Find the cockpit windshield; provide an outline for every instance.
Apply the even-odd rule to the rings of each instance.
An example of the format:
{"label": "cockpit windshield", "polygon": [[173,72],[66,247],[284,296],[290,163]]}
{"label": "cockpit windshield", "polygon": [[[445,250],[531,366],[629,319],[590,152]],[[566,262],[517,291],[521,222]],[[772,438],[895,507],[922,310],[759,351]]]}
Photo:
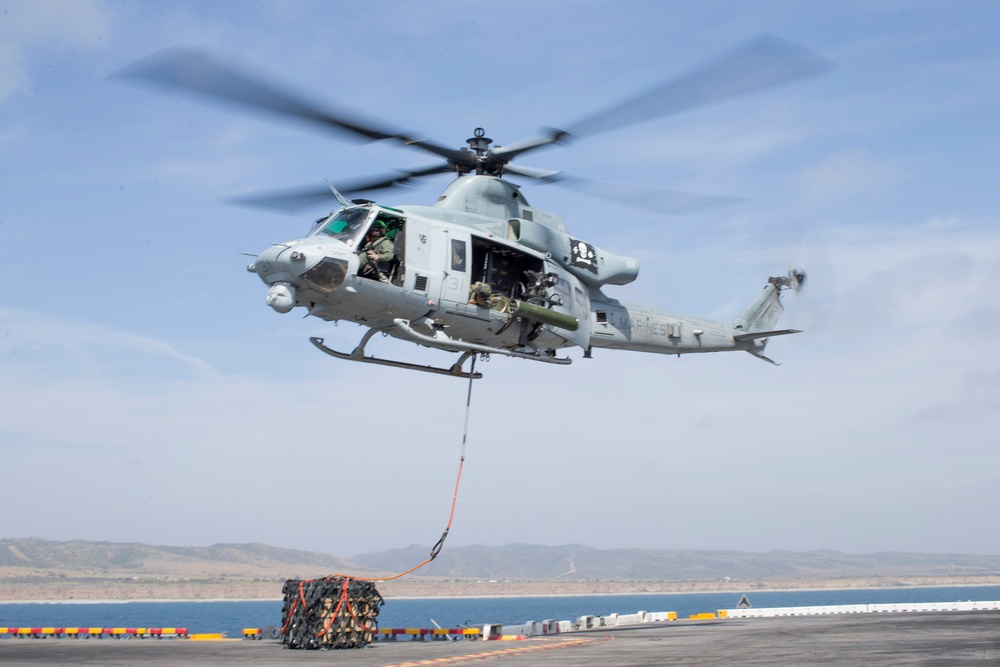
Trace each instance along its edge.
{"label": "cockpit windshield", "polygon": [[353,249],[357,246],[366,230],[368,220],[372,212],[371,208],[363,207],[356,207],[341,210],[328,218],[320,221],[313,234],[322,234],[331,236],[340,240]]}

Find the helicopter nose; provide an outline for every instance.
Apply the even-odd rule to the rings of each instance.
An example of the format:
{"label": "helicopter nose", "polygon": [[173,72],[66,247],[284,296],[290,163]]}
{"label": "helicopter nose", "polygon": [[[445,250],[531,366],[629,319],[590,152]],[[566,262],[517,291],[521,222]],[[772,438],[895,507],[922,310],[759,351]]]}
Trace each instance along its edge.
{"label": "helicopter nose", "polygon": [[320,244],[311,244],[307,241],[275,245],[258,255],[254,264],[247,268],[257,274],[270,288],[265,302],[277,312],[287,313],[296,305],[297,291],[306,290],[326,295],[338,289],[350,272],[350,253],[346,246],[341,247],[328,241]]}
{"label": "helicopter nose", "polygon": [[292,249],[292,244],[274,245],[260,253],[252,266],[247,268],[258,274],[265,283],[270,285],[280,282],[294,280],[301,272],[304,256],[302,252]]}

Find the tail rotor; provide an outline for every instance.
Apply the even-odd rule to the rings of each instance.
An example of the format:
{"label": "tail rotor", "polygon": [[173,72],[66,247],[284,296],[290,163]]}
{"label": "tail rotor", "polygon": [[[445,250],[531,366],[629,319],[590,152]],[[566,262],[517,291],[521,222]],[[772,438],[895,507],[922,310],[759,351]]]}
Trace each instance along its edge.
{"label": "tail rotor", "polygon": [[758,254],[762,268],[783,264],[788,267],[786,275],[780,278],[785,295],[785,321],[788,326],[803,331],[791,340],[789,344],[812,343],[821,337],[829,324],[835,302],[835,284],[833,266],[829,249],[823,234],[814,226],[810,226],[798,220],[786,219],[767,223],[768,233],[758,235],[759,240],[779,238],[786,241],[772,244],[763,241]]}

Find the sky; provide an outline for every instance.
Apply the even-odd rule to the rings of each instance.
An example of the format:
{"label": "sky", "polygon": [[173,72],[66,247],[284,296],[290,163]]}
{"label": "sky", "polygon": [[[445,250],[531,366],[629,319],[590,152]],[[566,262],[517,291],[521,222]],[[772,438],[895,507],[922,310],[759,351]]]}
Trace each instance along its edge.
{"label": "sky", "polygon": [[[565,368],[494,356],[472,388],[466,459],[448,546],[515,542],[607,548],[887,551],[1000,554],[1000,497],[1000,357],[996,345],[1000,313],[1000,6],[987,2],[456,2],[122,2],[41,0],[0,3],[0,536],[196,545],[248,541],[346,556],[436,541],[448,518],[464,433],[466,381],[330,359],[307,343],[319,335],[334,349],[351,350],[364,331],[354,325],[274,313],[264,302],[267,287],[244,267],[269,244],[301,237],[328,208],[283,214],[232,206],[231,197],[426,166],[428,156],[393,145],[359,143],[312,128],[115,80],[108,75],[145,56],[171,46],[200,48],[323,105],[350,108],[457,148],[479,126],[502,145],[572,122],[769,32],[815,50],[838,65],[819,77],[525,155],[518,163],[598,180],[738,197],[740,204],[698,215],[667,216],[547,185],[523,183],[528,202],[562,216],[574,236],[641,261],[636,283],[606,290],[614,298],[730,322],[766,282],[796,264],[810,272],[805,290],[789,297],[783,323],[805,332],[770,341],[771,366],[743,353],[674,357],[602,350]],[[444,174],[377,197],[384,204],[431,204],[450,180]],[[440,365],[442,354],[379,336],[368,349],[379,355]]]}

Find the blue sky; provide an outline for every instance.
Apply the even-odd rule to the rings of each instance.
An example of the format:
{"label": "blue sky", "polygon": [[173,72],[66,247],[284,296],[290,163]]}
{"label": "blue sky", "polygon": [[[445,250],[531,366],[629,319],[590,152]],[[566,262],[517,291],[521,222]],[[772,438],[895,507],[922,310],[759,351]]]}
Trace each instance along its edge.
{"label": "blue sky", "polygon": [[[311,348],[309,335],[350,350],[362,330],[271,312],[245,255],[303,234],[322,209],[284,216],[229,206],[229,197],[424,166],[428,157],[389,145],[359,144],[272,119],[109,80],[108,75],[146,55],[176,45],[203,48],[320,102],[343,105],[458,147],[478,125],[502,145],[582,117],[767,32],[804,44],[838,63],[828,75],[524,156],[520,163],[594,179],[746,198],[742,205],[690,217],[666,217],[547,186],[525,184],[530,203],[561,215],[576,236],[642,261],[639,281],[607,292],[616,298],[729,321],[771,276],[802,263],[811,278],[782,321],[806,333],[772,341],[767,353],[784,364],[776,369],[745,354],[668,357],[604,351],[565,368],[494,358],[474,388],[467,463],[449,544],[578,543],[600,548],[624,547],[1000,553],[1000,535],[990,529],[1000,511],[1000,362],[995,345],[999,313],[1000,44],[996,35],[1000,9],[991,3],[820,2],[284,2],[76,2],[0,2],[0,497],[5,535],[179,544],[260,542],[345,555],[435,541],[447,518],[462,436],[465,382],[334,361]],[[430,204],[449,181],[441,175],[379,198],[385,204]],[[436,359],[412,345],[379,338],[375,352],[428,363]],[[320,527],[315,519],[333,511],[348,518]]]}

